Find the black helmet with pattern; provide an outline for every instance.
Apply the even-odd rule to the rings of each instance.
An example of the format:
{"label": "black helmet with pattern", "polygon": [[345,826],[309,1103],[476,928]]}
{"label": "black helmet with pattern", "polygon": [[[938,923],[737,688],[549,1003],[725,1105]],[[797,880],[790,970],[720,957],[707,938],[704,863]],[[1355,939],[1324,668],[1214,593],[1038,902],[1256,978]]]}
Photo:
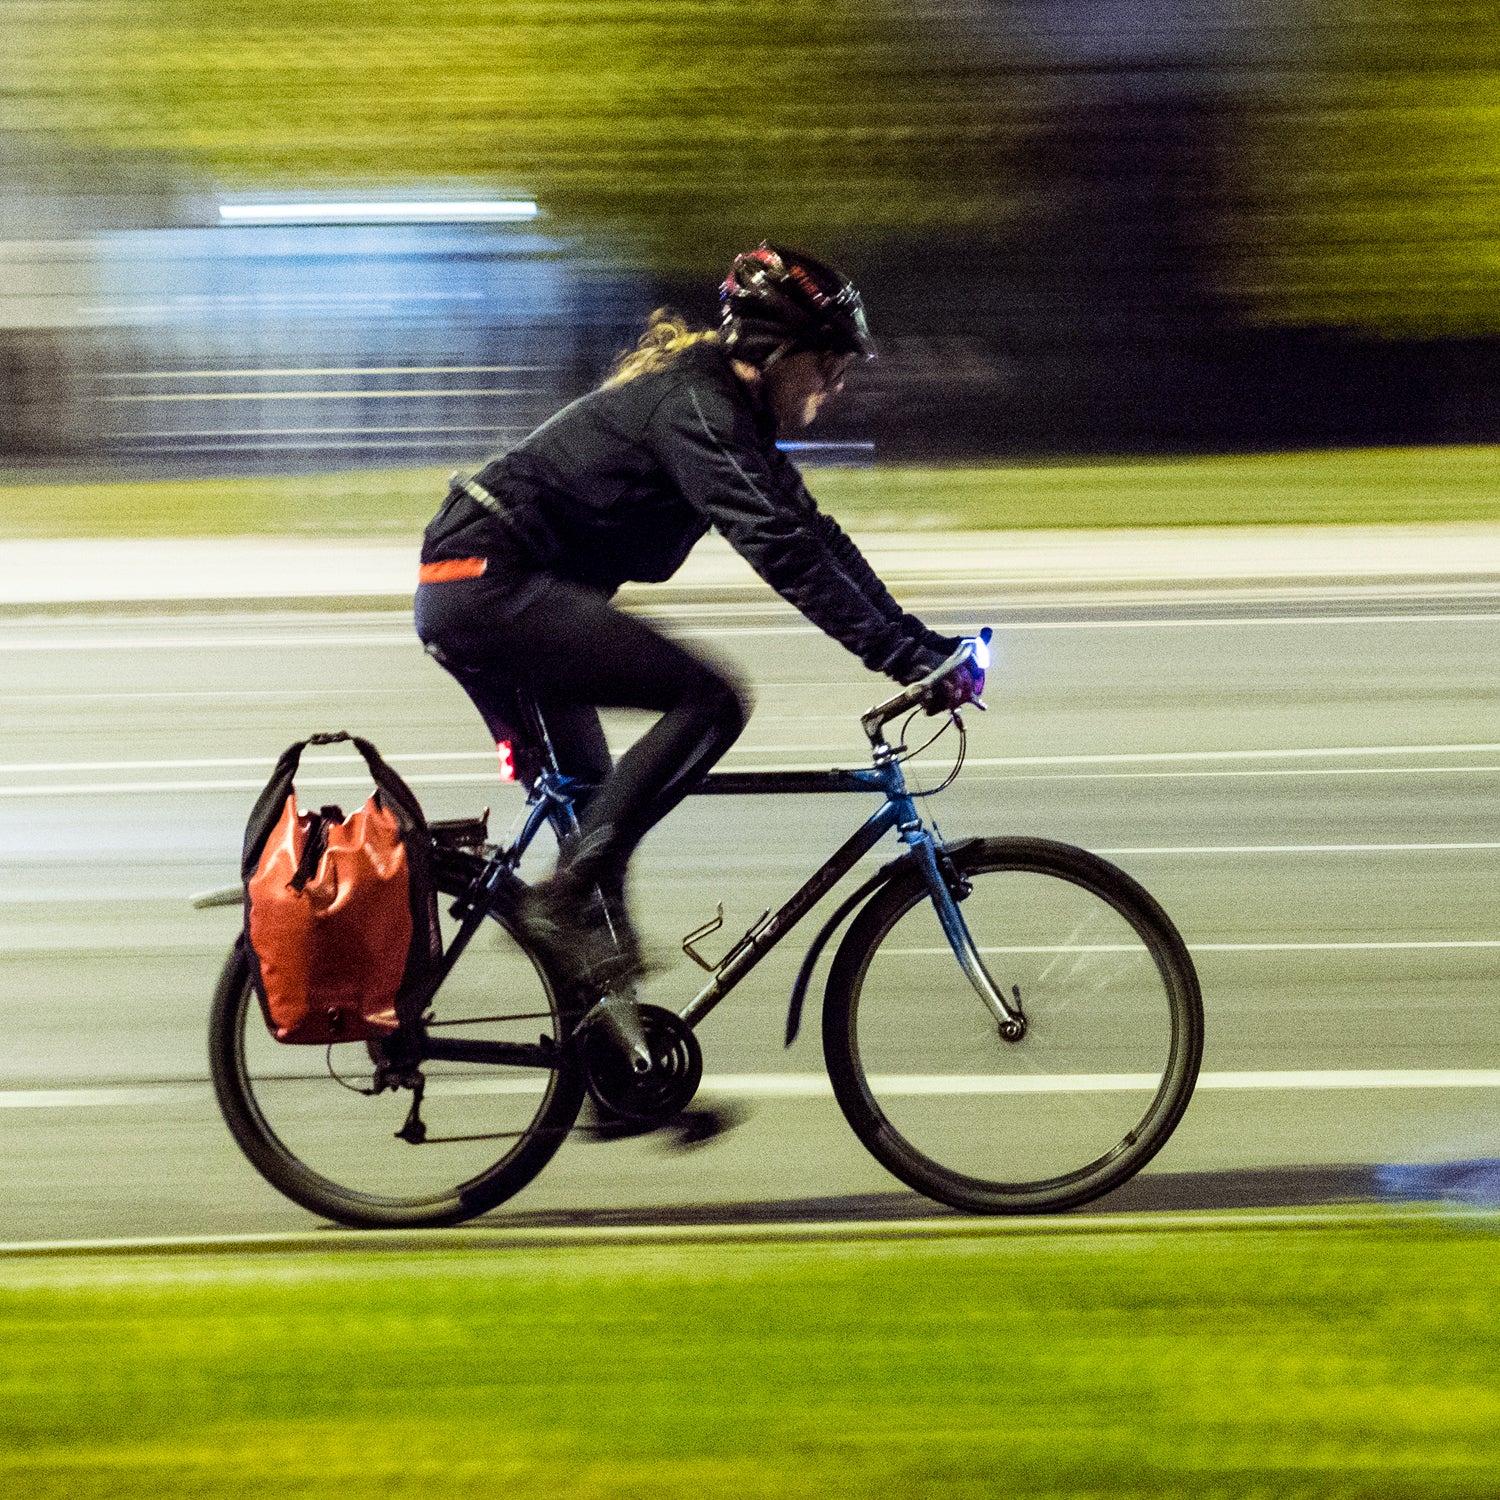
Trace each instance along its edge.
{"label": "black helmet with pattern", "polygon": [[730,354],[764,370],[786,354],[808,351],[875,357],[876,349],[867,324],[862,297],[847,277],[810,255],[762,242],[758,248],[738,255],[720,289],[722,342]]}

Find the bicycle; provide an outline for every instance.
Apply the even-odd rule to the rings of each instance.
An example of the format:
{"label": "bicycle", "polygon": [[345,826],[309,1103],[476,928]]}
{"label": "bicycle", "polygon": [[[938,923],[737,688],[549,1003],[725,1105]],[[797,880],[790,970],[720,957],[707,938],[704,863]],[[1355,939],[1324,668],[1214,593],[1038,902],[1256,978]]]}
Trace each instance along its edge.
{"label": "bicycle", "polygon": [[490,843],[485,817],[433,824],[435,883],[450,904],[443,965],[426,1013],[385,1040],[293,1049],[268,1036],[239,943],[228,957],[213,1003],[209,1039],[213,1082],[224,1118],[247,1158],[276,1189],[311,1211],[354,1227],[453,1225],[497,1206],[536,1177],[575,1125],[587,1094],[607,1113],[648,1124],[680,1116],[702,1081],[697,1026],[864,856],[893,830],[907,848],[864,879],[827,917],[804,957],[791,996],[785,1041],[793,1042],[817,961],[846,921],[825,985],[821,1039],[832,1091],[854,1133],[891,1174],[942,1204],[976,1213],[1044,1213],[1074,1207],[1119,1187],[1161,1150],[1193,1095],[1204,1040],[1200,988],[1186,945],[1159,904],[1129,875],[1085,850],[1035,837],[974,837],[946,844],[917,807],[958,777],[966,741],[961,713],[948,716],[960,739],[952,773],[930,792],[909,790],[903,767],[916,752],[886,740],[886,725],[919,711],[962,653],[861,716],[872,757],[869,769],[713,772],[696,794],[880,793],[878,808],[775,913],[765,912],[716,963],[699,951],[723,914],[687,935],[682,948],[710,977],[681,1010],[574,994],[518,936],[513,920],[521,858],[544,826],[568,838],[578,786],[559,773],[541,714],[529,703],[530,730],[546,753],[517,834],[507,845]]}

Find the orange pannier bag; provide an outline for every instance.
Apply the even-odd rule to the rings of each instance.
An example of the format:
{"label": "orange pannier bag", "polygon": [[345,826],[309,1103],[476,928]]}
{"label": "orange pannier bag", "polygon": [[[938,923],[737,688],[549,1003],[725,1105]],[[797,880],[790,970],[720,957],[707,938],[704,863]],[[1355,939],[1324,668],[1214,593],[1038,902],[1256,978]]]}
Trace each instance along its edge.
{"label": "orange pannier bag", "polygon": [[[267,1025],[277,1040],[296,1045],[367,1040],[395,1032],[402,1019],[425,1007],[429,980],[443,954],[434,893],[430,877],[431,839],[417,799],[369,742],[343,733],[314,736],[287,749],[258,800],[247,827],[241,867],[246,890],[244,943]],[[365,759],[377,788],[363,806],[346,818],[336,806],[310,812],[299,809],[292,779],[305,746],[350,741]]]}

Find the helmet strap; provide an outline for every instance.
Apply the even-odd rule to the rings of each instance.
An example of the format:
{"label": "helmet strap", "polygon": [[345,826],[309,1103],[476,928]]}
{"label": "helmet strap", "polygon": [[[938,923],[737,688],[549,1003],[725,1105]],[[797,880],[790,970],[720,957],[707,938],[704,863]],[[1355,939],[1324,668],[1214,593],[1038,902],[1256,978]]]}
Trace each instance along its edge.
{"label": "helmet strap", "polygon": [[769,371],[780,359],[790,351],[795,343],[795,339],[787,339],[773,349],[769,356],[757,367],[762,376]]}

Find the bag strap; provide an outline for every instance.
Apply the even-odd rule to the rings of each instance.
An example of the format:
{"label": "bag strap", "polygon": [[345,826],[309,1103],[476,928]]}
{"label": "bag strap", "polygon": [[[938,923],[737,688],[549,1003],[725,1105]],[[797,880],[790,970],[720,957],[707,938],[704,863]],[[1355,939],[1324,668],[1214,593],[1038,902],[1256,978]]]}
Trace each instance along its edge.
{"label": "bag strap", "polygon": [[254,875],[266,842],[293,790],[294,778],[305,748],[344,743],[351,743],[364,760],[372,780],[386,805],[396,812],[404,827],[427,834],[427,823],[419,802],[406,784],[381,756],[371,741],[344,731],[315,734],[288,747],[280,757],[266,786],[257,799],[248,818],[242,856],[242,878],[247,881]]}
{"label": "bag strap", "polygon": [[385,762],[372,743],[358,736],[342,734],[314,737],[312,743],[329,743],[345,740],[353,744],[364,759],[381,799],[395,814],[402,833],[411,879],[413,938],[396,1006],[403,1023],[421,1012],[429,1001],[432,968],[443,956],[443,944],[431,871],[432,843],[427,821],[417,798],[401,777]]}
{"label": "bag strap", "polygon": [[246,883],[254,876],[266,844],[292,791],[295,773],[303,750],[310,741],[305,740],[291,745],[279,758],[270,778],[258,797],[248,817],[242,851],[242,878]]}
{"label": "bag strap", "polygon": [[[400,776],[384,760],[371,742],[358,736],[341,734],[322,742],[331,742],[334,738],[350,741],[364,759],[372,779],[385,800],[404,820],[407,826],[427,834],[427,825],[424,813],[415,795]],[[318,737],[314,737],[313,743],[319,743]]]}
{"label": "bag strap", "polygon": [[403,817],[408,825],[426,832],[427,824],[420,804],[405,782],[383,758],[372,742],[359,736],[342,731],[311,735],[303,744],[311,746],[351,743],[364,760],[372,780],[389,806]]}
{"label": "bag strap", "polygon": [[323,813],[314,814],[309,836],[297,867],[287,884],[288,888],[300,894],[315,875],[322,857],[327,848],[329,820]]}

